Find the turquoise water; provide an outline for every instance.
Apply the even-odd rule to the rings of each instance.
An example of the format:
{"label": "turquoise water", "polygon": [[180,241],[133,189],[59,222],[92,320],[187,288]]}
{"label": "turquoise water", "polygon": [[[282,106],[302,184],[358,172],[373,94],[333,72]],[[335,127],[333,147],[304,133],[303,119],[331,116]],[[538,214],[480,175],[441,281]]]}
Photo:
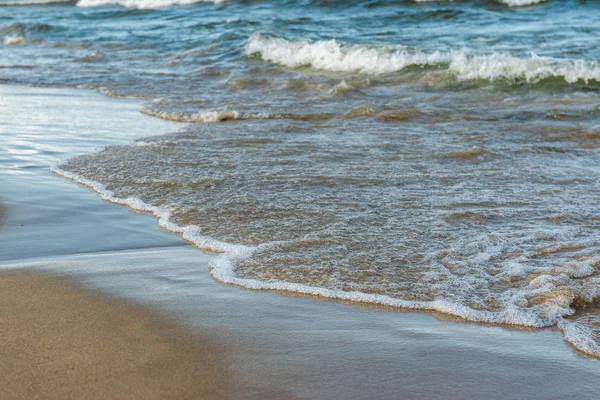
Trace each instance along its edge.
{"label": "turquoise water", "polygon": [[108,200],[155,213],[163,227],[177,232],[202,248],[222,252],[212,263],[212,274],[218,280],[251,288],[294,291],[350,300],[441,311],[475,321],[542,327],[557,325],[575,348],[599,356],[600,300],[600,46],[600,3],[596,1],[264,1],[197,2],[161,0],[115,0],[116,4],[95,0],[46,4],[0,3],[0,81],[93,88],[107,95],[144,99],[143,114],[186,123],[177,133],[146,138],[127,146],[115,146],[65,162],[54,171],[91,186]]}

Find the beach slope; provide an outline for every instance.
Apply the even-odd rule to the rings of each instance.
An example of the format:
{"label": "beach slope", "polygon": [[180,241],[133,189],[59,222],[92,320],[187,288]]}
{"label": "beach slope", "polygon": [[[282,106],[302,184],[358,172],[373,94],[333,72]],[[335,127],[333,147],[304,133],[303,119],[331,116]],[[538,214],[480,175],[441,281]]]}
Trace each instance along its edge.
{"label": "beach slope", "polygon": [[2,324],[0,346],[0,384],[3,398],[113,398],[133,398],[154,399],[177,398],[226,398],[227,373],[223,359],[224,350],[214,339],[187,331],[144,307],[104,296],[91,290],[79,289],[64,278],[39,272],[5,271],[0,274],[0,303],[2,307]]}

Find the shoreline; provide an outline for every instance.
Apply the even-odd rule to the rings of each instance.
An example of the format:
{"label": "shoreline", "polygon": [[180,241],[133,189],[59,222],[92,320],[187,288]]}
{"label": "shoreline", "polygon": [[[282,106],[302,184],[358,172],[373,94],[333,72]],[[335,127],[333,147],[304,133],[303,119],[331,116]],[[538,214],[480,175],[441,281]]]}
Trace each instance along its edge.
{"label": "shoreline", "polygon": [[77,173],[62,169],[62,163],[50,165],[50,172],[65,179],[70,180],[94,192],[103,200],[113,204],[124,206],[132,211],[144,213],[156,218],[159,227],[177,235],[200,250],[213,254],[209,267],[211,276],[220,283],[236,286],[246,289],[279,292],[285,294],[297,294],[376,307],[389,307],[401,312],[411,310],[440,313],[459,318],[472,323],[497,325],[507,327],[518,327],[539,329],[552,328],[561,332],[564,339],[573,349],[582,354],[600,359],[600,349],[593,339],[593,335],[564,316],[556,319],[542,317],[525,310],[505,310],[498,312],[478,310],[457,302],[436,299],[429,301],[406,300],[385,295],[368,293],[357,291],[345,291],[284,281],[267,281],[240,277],[236,273],[236,264],[242,260],[251,257],[252,253],[264,244],[252,246],[224,242],[202,234],[202,227],[194,225],[181,226],[171,221],[172,208],[157,207],[134,197],[123,198],[117,197],[100,182],[93,181]]}
{"label": "shoreline", "polygon": [[[92,192],[52,174],[41,164],[32,169],[28,158],[14,175],[1,175],[5,189],[2,199],[10,211],[0,232],[0,268],[24,271],[32,269],[66,276],[77,285],[113,296],[115,302],[128,301],[163,312],[186,329],[215,338],[225,344],[229,374],[252,398],[295,397],[395,398],[401,395],[412,398],[501,398],[507,395],[529,397],[568,396],[587,399],[598,390],[600,362],[573,351],[554,329],[531,330],[471,323],[420,311],[392,310],[300,295],[247,290],[217,282],[208,274],[209,256],[187,244],[179,237],[156,228],[156,219],[103,201]],[[74,116],[84,121],[75,127],[95,132],[95,123],[119,112],[131,124],[149,123],[143,129],[151,131],[173,127],[139,114],[135,105],[122,112],[126,102],[68,89],[41,93],[35,89],[44,100],[40,112],[51,118],[53,106],[63,109],[77,108]],[[129,140],[134,137],[110,139],[111,129],[105,129],[82,149],[79,137],[65,138],[80,153],[107,143]],[[14,90],[21,100],[28,95],[27,87]],[[81,108],[81,100],[97,99],[93,106]],[[531,387],[531,379],[544,382],[544,387]],[[58,131],[70,126],[51,121]],[[128,131],[129,125],[121,123],[120,129]],[[81,98],[65,99],[77,95]]]}

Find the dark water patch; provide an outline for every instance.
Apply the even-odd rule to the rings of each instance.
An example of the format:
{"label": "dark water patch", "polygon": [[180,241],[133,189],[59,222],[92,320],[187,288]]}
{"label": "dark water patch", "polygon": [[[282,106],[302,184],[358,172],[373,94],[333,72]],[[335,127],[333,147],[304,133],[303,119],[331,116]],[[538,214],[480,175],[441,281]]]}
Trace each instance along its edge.
{"label": "dark water patch", "polygon": [[6,1],[0,1],[0,7],[26,7],[31,8],[35,7],[64,6],[70,6],[75,5],[78,0],[10,0]]}
{"label": "dark water patch", "polygon": [[436,9],[434,10],[430,10],[419,12],[406,14],[404,13],[399,13],[398,16],[403,19],[408,17],[409,18],[416,22],[435,21],[439,22],[443,21],[454,20],[456,19],[464,13],[464,11],[459,9]]}
{"label": "dark water patch", "polygon": [[137,18],[149,16],[156,12],[150,9],[131,9],[112,6],[108,11],[105,7],[99,8],[94,8],[87,11],[82,10],[75,15],[80,20],[108,20]]}
{"label": "dark water patch", "polygon": [[0,33],[14,33],[18,34],[33,33],[44,33],[52,31],[58,31],[67,30],[64,27],[56,25],[51,25],[43,23],[14,23],[12,24],[4,25],[0,25]]}
{"label": "dark water patch", "polygon": [[445,218],[449,222],[457,222],[472,221],[478,223],[482,223],[498,219],[500,215],[483,212],[479,212],[465,211],[463,212],[455,212],[450,214]]}
{"label": "dark water patch", "polygon": [[237,77],[233,77],[228,79],[226,83],[229,87],[240,90],[253,89],[262,88],[262,87],[271,85],[274,83],[271,79],[265,78],[253,78]]}
{"label": "dark water patch", "polygon": [[362,118],[375,116],[377,114],[377,110],[371,106],[369,105],[360,105],[351,109],[347,112],[344,115],[345,118]]}
{"label": "dark water patch", "polygon": [[313,81],[306,79],[295,79],[286,79],[283,83],[283,85],[286,90],[299,91],[319,91],[324,89],[323,85]]}
{"label": "dark water patch", "polygon": [[95,51],[90,53],[89,53],[84,56],[77,59],[77,61],[82,62],[94,62],[102,60],[105,56],[105,54],[99,51]]}
{"label": "dark water patch", "polygon": [[436,157],[440,158],[453,159],[484,159],[482,158],[495,155],[495,153],[483,147],[474,146],[463,150],[451,151],[437,154]]}
{"label": "dark water patch", "polygon": [[415,109],[408,109],[404,110],[394,110],[382,111],[376,116],[381,120],[385,122],[397,122],[410,121],[422,117],[423,115],[421,112]]}
{"label": "dark water patch", "polygon": [[532,146],[527,148],[514,150],[515,154],[535,153],[544,154],[552,153],[567,154],[571,154],[575,155],[577,154],[573,149],[553,146]]}
{"label": "dark water patch", "polygon": [[33,65],[0,65],[0,69],[32,69],[36,67]]}

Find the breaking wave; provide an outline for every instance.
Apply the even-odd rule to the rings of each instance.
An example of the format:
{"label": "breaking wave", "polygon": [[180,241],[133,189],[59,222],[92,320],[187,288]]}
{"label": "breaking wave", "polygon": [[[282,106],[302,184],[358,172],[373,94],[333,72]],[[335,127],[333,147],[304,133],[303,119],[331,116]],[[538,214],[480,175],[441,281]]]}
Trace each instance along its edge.
{"label": "breaking wave", "polygon": [[235,111],[225,111],[221,112],[215,111],[210,111],[194,113],[190,113],[172,112],[147,108],[144,108],[139,111],[143,114],[171,121],[187,123],[210,122],[221,122],[238,119],[239,117],[239,113]]}
{"label": "breaking wave", "polygon": [[529,58],[521,58],[502,53],[495,53],[480,55],[472,55],[466,50],[444,52],[438,51],[429,53],[410,49],[403,46],[359,45],[339,43],[335,40],[311,41],[307,40],[291,41],[282,38],[270,37],[260,34],[254,34],[248,39],[245,50],[247,56],[260,55],[263,60],[294,68],[309,67],[323,71],[371,74],[385,74],[397,72],[409,67],[433,67],[444,68],[460,80],[482,79],[491,81],[500,80],[519,82],[535,83],[551,78],[561,78],[568,83],[585,82],[600,82],[600,66],[597,62],[578,59],[564,59],[538,56],[534,54]]}
{"label": "breaking wave", "polygon": [[[510,7],[519,7],[532,5],[541,3],[546,1],[548,0],[496,0],[499,2],[507,5]],[[416,0],[416,2],[430,2],[435,1],[437,0]]]}
{"label": "breaking wave", "polygon": [[519,7],[532,5],[541,3],[546,1],[548,0],[499,0],[500,2],[505,4],[511,7]]}
{"label": "breaking wave", "polygon": [[16,35],[12,35],[8,36],[3,37],[3,44],[9,46],[18,45],[26,43],[26,39],[24,36]]}
{"label": "breaking wave", "polygon": [[277,120],[285,119],[303,121],[322,121],[332,119],[340,116],[333,113],[287,113],[283,112],[279,113],[255,112],[240,112],[232,110],[218,111],[201,111],[193,113],[168,111],[164,110],[149,108],[142,108],[140,112],[146,115],[163,119],[175,122],[188,123],[216,123],[237,120]]}

